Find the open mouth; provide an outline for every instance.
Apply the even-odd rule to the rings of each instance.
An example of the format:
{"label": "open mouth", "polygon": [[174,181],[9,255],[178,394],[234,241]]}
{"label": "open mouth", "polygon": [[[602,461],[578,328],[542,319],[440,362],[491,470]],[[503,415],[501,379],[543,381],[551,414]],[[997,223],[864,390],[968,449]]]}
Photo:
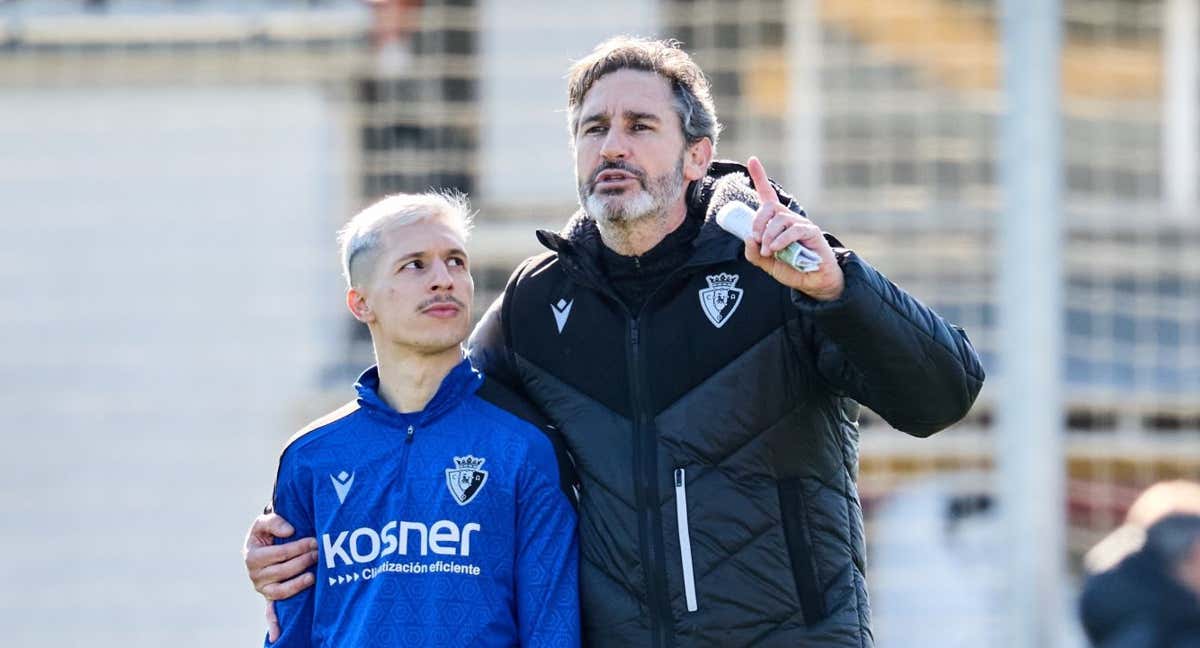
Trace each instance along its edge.
{"label": "open mouth", "polygon": [[622,169],[613,169],[609,168],[597,173],[593,181],[592,186],[594,191],[608,192],[613,191],[622,191],[627,188],[632,184],[640,184],[640,176],[632,172]]}
{"label": "open mouth", "polygon": [[597,183],[613,182],[632,180],[636,180],[638,178],[633,174],[623,170],[607,170],[598,174],[596,180]]}

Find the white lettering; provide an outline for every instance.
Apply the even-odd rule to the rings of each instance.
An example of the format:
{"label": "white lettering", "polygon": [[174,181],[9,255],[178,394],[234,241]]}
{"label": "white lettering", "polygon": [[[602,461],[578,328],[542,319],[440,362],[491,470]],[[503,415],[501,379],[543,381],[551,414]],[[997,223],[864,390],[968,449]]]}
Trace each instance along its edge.
{"label": "white lettering", "polygon": [[[380,539],[375,530],[367,527],[362,527],[354,531],[350,536],[350,552],[356,563],[371,562],[379,556],[380,546]],[[359,551],[360,542],[358,541],[364,537],[368,538],[370,547],[370,551],[364,554]]]}
{"label": "white lettering", "polygon": [[476,523],[468,523],[463,528],[462,534],[461,551],[461,556],[470,556],[470,535],[472,531],[480,531],[480,525]]}
{"label": "white lettering", "polygon": [[377,531],[374,527],[364,527],[332,534],[322,534],[322,544],[326,567],[331,569],[343,565],[371,562],[379,558],[396,554],[404,556],[410,553],[409,541],[413,539],[412,552],[424,556],[432,552],[437,555],[460,556],[470,556],[471,534],[482,530],[478,523],[468,523],[461,527],[449,520],[440,520],[427,527],[424,523],[400,520],[389,522]]}
{"label": "white lettering", "polygon": [[459,529],[454,523],[447,520],[443,520],[434,524],[430,529],[429,542],[430,547],[435,554],[444,555],[456,555],[457,551],[457,547],[453,546],[442,546],[442,543],[452,543],[457,544],[459,541]]}
{"label": "white lettering", "polygon": [[427,555],[428,551],[427,538],[427,527],[423,524],[416,522],[400,521],[400,547],[399,552],[403,555],[408,555],[408,543],[409,531],[418,531],[420,540],[420,555]]}
{"label": "white lettering", "polygon": [[383,544],[383,548],[381,553],[381,557],[385,557],[395,553],[398,547],[398,541],[394,531],[397,526],[397,521],[390,521],[381,530],[381,536]]}
{"label": "white lettering", "polygon": [[336,563],[335,558],[340,557],[345,565],[351,564],[351,559],[342,546],[349,533],[343,530],[337,537],[332,546],[330,543],[330,538],[329,534],[323,534],[323,545],[327,568],[332,568],[336,567]]}

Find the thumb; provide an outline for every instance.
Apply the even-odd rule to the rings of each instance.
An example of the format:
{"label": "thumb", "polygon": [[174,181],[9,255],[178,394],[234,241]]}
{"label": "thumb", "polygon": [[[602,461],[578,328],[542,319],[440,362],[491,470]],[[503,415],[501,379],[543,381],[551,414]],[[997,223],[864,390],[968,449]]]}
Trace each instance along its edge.
{"label": "thumb", "polygon": [[294,527],[282,517],[275,513],[271,513],[257,517],[250,534],[259,539],[271,542],[275,538],[286,538],[292,536],[295,532]]}
{"label": "thumb", "polygon": [[281,632],[277,616],[275,612],[274,601],[267,601],[266,612],[265,616],[268,624],[268,639],[271,644],[279,639]]}
{"label": "thumb", "polygon": [[[744,253],[747,260],[754,265],[768,271],[769,273],[769,268],[765,267],[769,257],[764,257],[760,252],[760,244],[754,242],[752,238],[745,241],[744,249]],[[773,261],[775,259],[769,259]]]}

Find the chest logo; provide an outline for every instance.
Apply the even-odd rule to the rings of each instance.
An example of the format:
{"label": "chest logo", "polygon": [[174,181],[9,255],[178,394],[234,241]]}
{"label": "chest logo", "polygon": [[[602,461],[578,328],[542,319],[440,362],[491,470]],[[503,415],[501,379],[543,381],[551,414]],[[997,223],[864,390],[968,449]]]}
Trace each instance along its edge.
{"label": "chest logo", "polygon": [[480,469],[486,459],[468,455],[464,457],[453,457],[455,467],[444,470],[448,489],[459,505],[465,505],[471,502],[483,487],[487,480],[488,472]]}
{"label": "chest logo", "polygon": [[561,334],[568,320],[573,302],[573,300],[560,299],[558,302],[551,305],[557,326],[558,332]]}
{"label": "chest logo", "polygon": [[715,327],[720,328],[729,320],[740,304],[743,292],[736,284],[740,277],[736,274],[721,273],[721,274],[705,276],[709,287],[699,291],[699,297],[704,314]]}
{"label": "chest logo", "polygon": [[339,500],[339,503],[343,503],[354,481],[354,475],[343,470],[339,474],[335,476],[331,474],[330,477],[331,481]]}

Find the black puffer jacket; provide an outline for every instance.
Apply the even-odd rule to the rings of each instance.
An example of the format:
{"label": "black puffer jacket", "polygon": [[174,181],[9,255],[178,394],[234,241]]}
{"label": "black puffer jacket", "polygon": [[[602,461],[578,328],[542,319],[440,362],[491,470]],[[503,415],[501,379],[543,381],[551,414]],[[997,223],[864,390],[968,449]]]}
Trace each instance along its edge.
{"label": "black puffer jacket", "polygon": [[601,240],[594,221],[577,215],[561,235],[538,233],[551,252],[523,262],[471,338],[471,358],[486,372],[521,389],[556,422],[574,456],[581,481],[581,583],[585,644],[600,646],[871,646],[865,582],[863,523],[856,487],[858,401],[869,406],[894,426],[916,436],[930,435],[964,417],[982,385],[983,371],[966,335],[892,284],[851,251],[839,254],[846,279],[844,295],[835,302],[817,303],[782,286],[744,259],[742,242],[720,229],[710,217],[730,197],[756,202],[743,166],[716,162],[707,177],[689,193],[689,218],[705,218],[690,258],[632,314],[608,287],[596,261]]}

